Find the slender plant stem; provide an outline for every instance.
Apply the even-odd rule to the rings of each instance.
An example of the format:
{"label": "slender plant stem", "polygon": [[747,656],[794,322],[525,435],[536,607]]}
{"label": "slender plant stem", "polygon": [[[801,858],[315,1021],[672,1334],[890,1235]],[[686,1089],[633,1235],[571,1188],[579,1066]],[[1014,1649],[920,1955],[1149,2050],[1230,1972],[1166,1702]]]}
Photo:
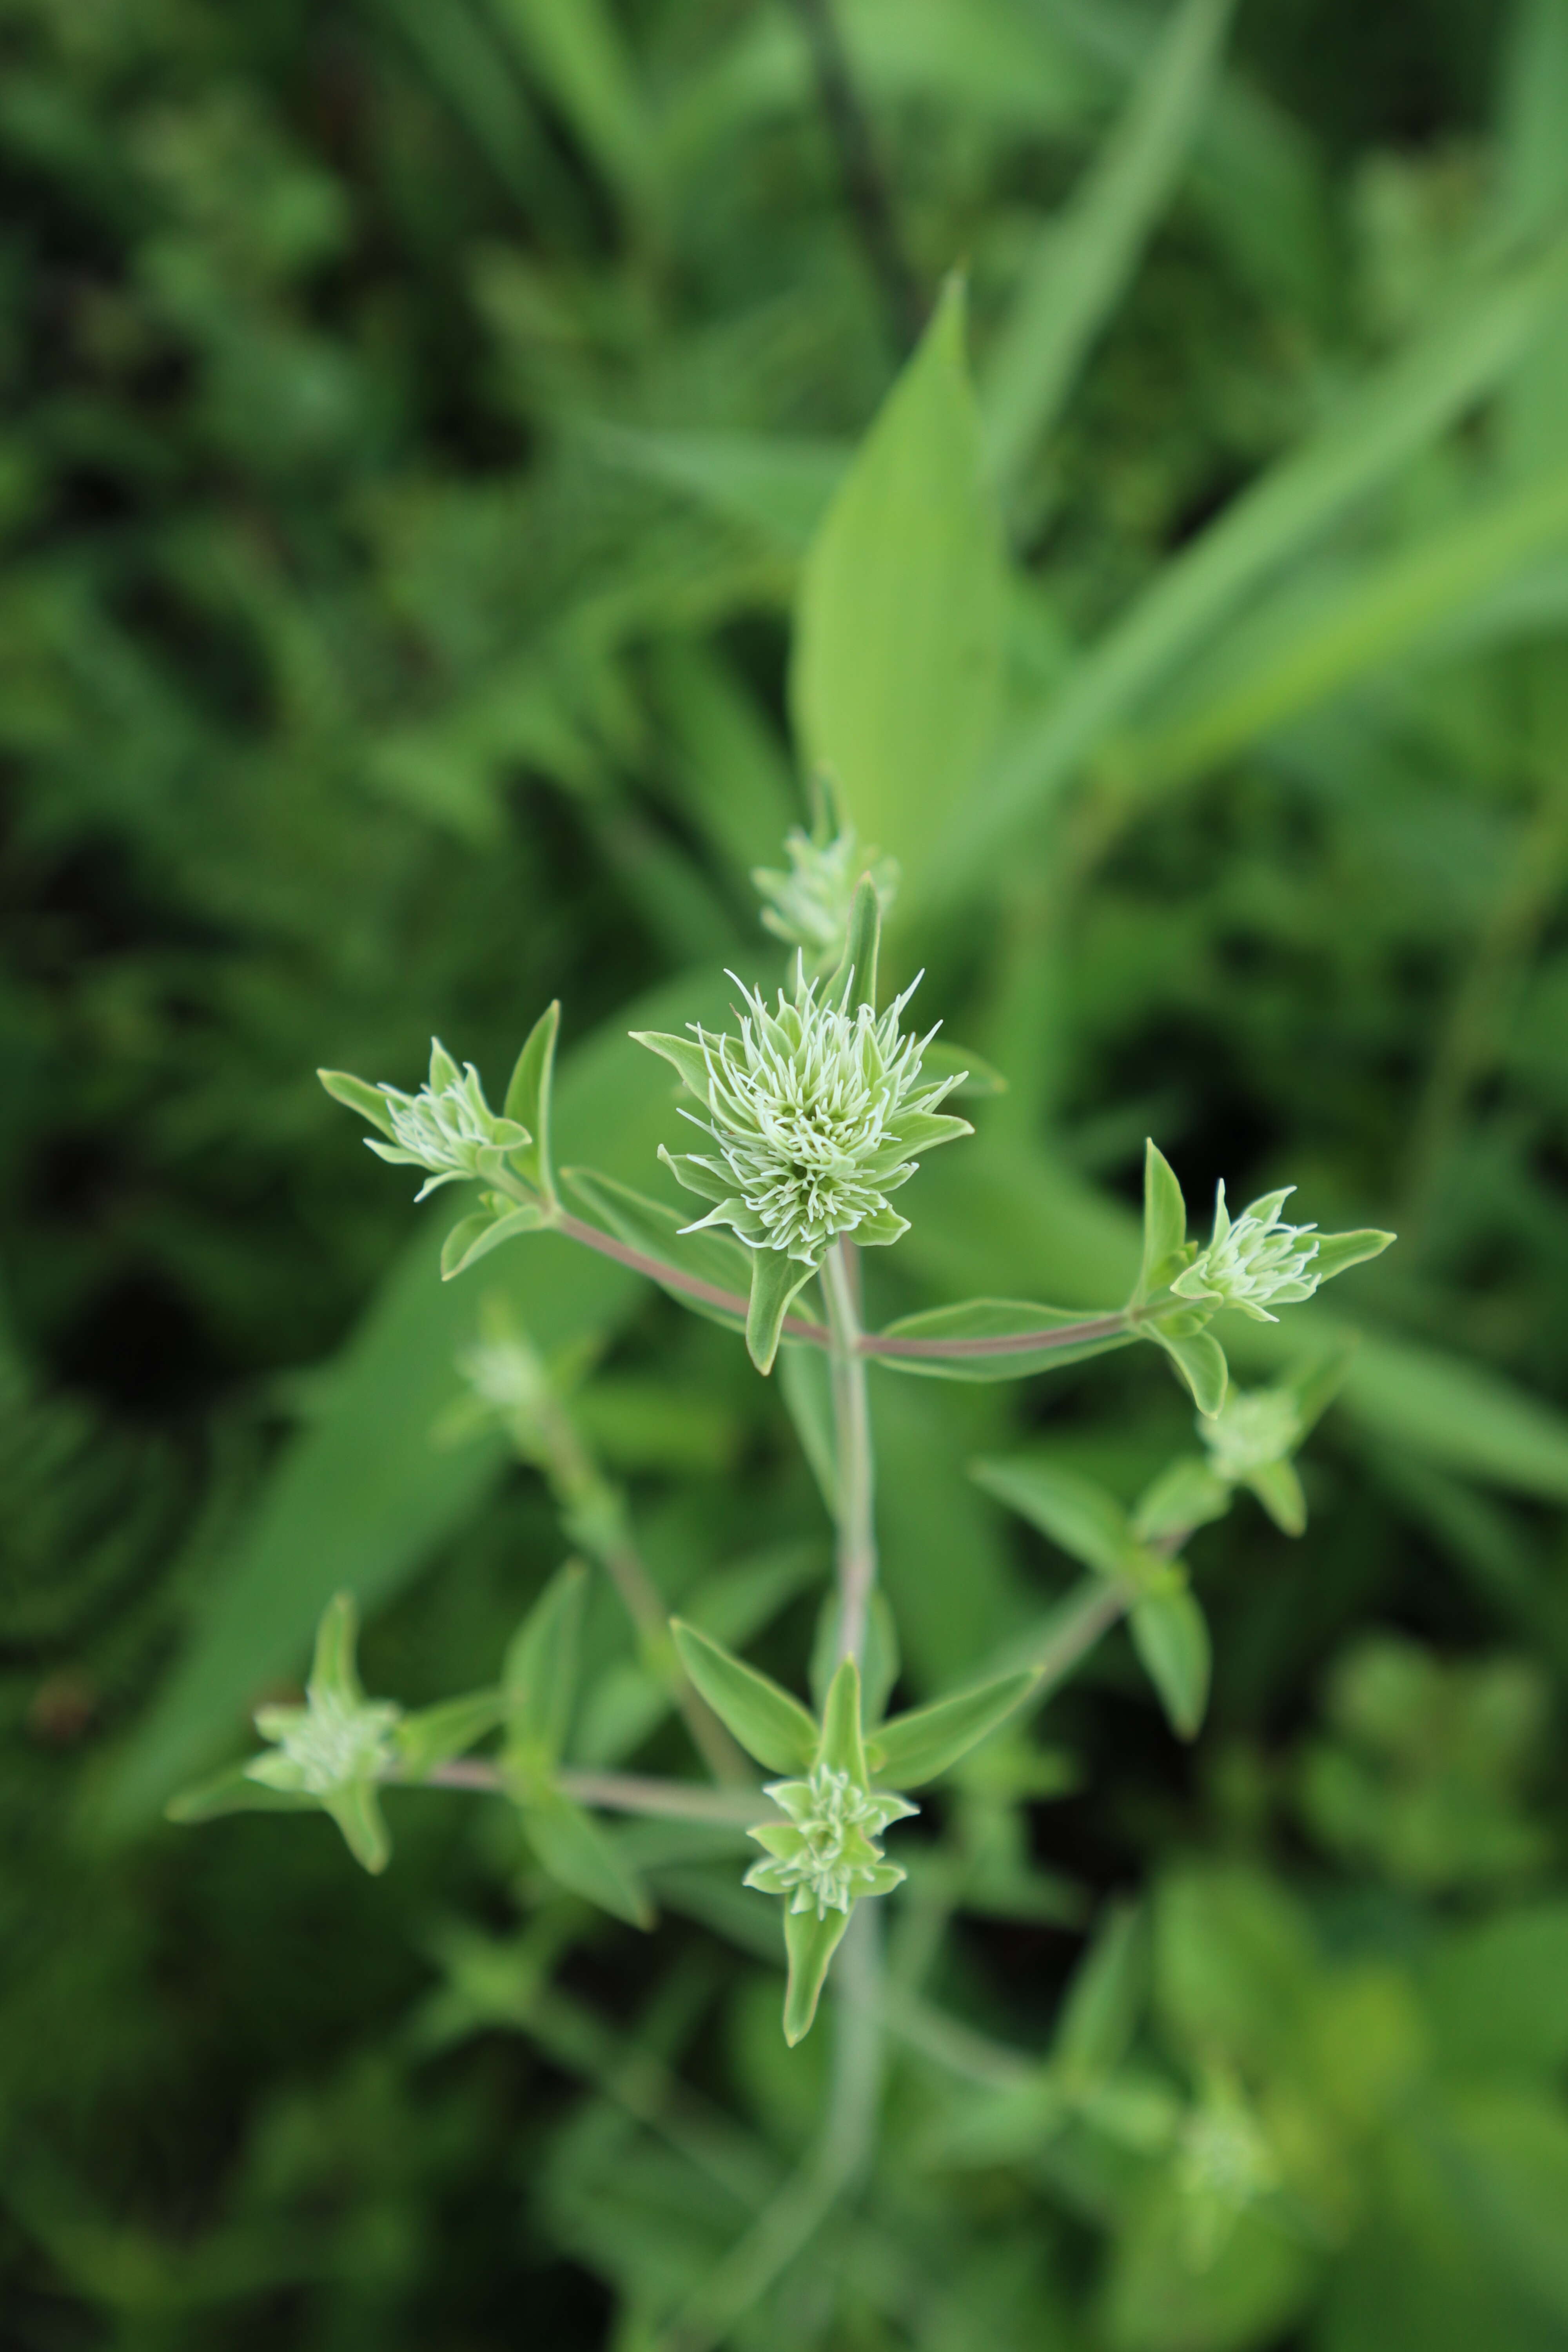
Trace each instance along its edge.
{"label": "slender plant stem", "polygon": [[867,1635],[868,1606],[878,1570],[874,1519],[874,1466],[865,1368],[856,1292],[856,1265],[850,1243],[841,1238],[829,1249],[823,1268],[823,1284],[827,1305],[837,1480],[837,1574],[840,1603],[838,1654],[862,1663]]}
{"label": "slender plant stem", "polygon": [[[748,1827],[756,1821],[763,1801],[760,1791],[708,1788],[696,1783],[584,1769],[563,1768],[554,1775],[555,1785],[575,1802],[596,1809],[720,1826]],[[499,1766],[480,1759],[458,1759],[434,1768],[416,1784],[503,1794],[510,1784]]]}

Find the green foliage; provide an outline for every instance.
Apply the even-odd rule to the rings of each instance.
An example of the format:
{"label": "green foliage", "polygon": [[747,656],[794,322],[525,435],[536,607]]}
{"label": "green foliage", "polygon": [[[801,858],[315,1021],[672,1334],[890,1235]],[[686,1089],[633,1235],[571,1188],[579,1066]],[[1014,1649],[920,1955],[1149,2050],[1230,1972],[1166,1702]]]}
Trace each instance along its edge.
{"label": "green foliage", "polygon": [[[1566,17],[1561,0],[1357,12],[1023,0],[832,0],[868,140],[844,155],[798,10],[651,0],[370,0],[356,8],[16,4],[0,26],[0,161],[15,228],[0,274],[5,1185],[0,1696],[8,1738],[0,2044],[0,2299],[17,2346],[309,2347],[548,2344],[1178,2352],[1554,2352],[1565,2327],[1561,1506],[1568,1495],[1563,948]],[[679,1105],[628,1026],[679,1039],[788,976],[752,899],[827,760],[855,837],[787,907],[821,976],[878,899],[883,1002],[914,976],[942,1030],[922,1064],[977,1129],[910,1179],[900,1247],[862,1254],[881,1570],[859,1716],[833,1680],[847,1611],[818,1589],[843,1480],[815,1290],[753,1335],[778,1380],[742,1377],[751,1256],[666,1181]],[[891,1838],[887,1899],[818,1916],[740,1887],[764,1800],[722,1726],[728,1661],[808,1776],[831,1696],[834,1753],[883,1788],[942,1783]],[[416,1097],[433,1026],[506,1091],[454,1200],[418,1212],[308,1077],[325,1060]],[[1269,1324],[1167,1291],[1205,1248],[1181,1197],[1269,1201],[1292,1176],[1335,1274],[1387,1224],[1401,1247]],[[315,1792],[225,1769],[260,1709],[286,1773],[319,1768],[320,1690],[373,1715],[356,1773]],[[532,1349],[534,1419],[479,1393],[472,1360],[500,1333]],[[386,1093],[337,1072],[328,1091],[398,1150]],[[691,1789],[691,1818],[610,1807],[621,1782]],[[345,1591],[366,1618],[367,1702],[344,1653]]]}

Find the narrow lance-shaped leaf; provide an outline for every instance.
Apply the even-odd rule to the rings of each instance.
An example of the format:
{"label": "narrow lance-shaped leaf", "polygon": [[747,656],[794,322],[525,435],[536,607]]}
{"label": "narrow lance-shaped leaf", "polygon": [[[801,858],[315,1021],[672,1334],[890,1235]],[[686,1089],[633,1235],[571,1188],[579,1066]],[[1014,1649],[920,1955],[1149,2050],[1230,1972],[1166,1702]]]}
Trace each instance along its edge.
{"label": "narrow lance-shaped leaf", "polygon": [[868,1338],[864,1351],[891,1370],[924,1377],[973,1382],[994,1382],[1056,1370],[1133,1342],[1140,1336],[1119,1309],[1097,1317],[1016,1300],[977,1299],[916,1313]]}
{"label": "narrow lance-shaped leaf", "polygon": [[526,1129],[531,1140],[510,1156],[519,1174],[537,1190],[546,1202],[553,1202],[555,1192],[551,1139],[554,1058],[561,1013],[559,1001],[552,1002],[536,1022],[518,1057],[505,1097],[503,1115]]}
{"label": "narrow lance-shaped leaf", "polygon": [[404,1717],[394,1735],[401,1771],[409,1780],[418,1780],[435,1768],[465,1751],[507,1719],[512,1701],[504,1690],[486,1690],[457,1697]]}
{"label": "narrow lance-shaped leaf", "polygon": [[831,1960],[848,1926],[850,1914],[830,1909],[825,1918],[818,1918],[813,1910],[798,1913],[785,1910],[784,1921],[788,1972],[784,2015],[784,2036],[792,2048],[801,2041],[812,2024]]}
{"label": "narrow lance-shaped leaf", "polygon": [[1186,1234],[1186,1206],[1179,1181],[1162,1152],[1150,1138],[1146,1142],[1144,1178],[1143,1246],[1136,1298],[1142,1302],[1165,1285],[1179,1269]]}
{"label": "narrow lance-shaped leaf", "polygon": [[442,1280],[451,1280],[508,1240],[540,1229],[546,1222],[544,1210],[531,1203],[511,1204],[498,1201],[497,1209],[483,1209],[458,1221],[447,1234],[441,1253],[440,1269]]}
{"label": "narrow lance-shaped leaf", "polygon": [[504,1662],[502,1683],[509,1712],[509,1760],[527,1774],[548,1773],[558,1761],[565,1744],[575,1692],[580,1629],[588,1573],[582,1562],[571,1560],[555,1574],[511,1641]]}
{"label": "narrow lance-shaped leaf", "polygon": [[689,1679],[738,1741],[767,1769],[781,1773],[806,1772],[816,1759],[821,1736],[816,1720],[800,1702],[766,1675],[740,1660],[693,1626],[675,1619],[671,1632]]}
{"label": "narrow lance-shaped leaf", "polygon": [[587,1811],[553,1789],[523,1805],[522,1816],[528,1837],[544,1870],[570,1891],[634,1926],[647,1930],[654,1923],[654,1912],[637,1877],[626,1865],[608,1834]]}
{"label": "narrow lance-shaped leaf", "polygon": [[1173,1728],[1184,1739],[1194,1738],[1206,1709],[1211,1669],[1211,1647],[1206,1622],[1198,1602],[1184,1586],[1145,1593],[1133,1605],[1129,1621],[1134,1646],[1159,1695]]}
{"label": "narrow lance-shaped leaf", "polygon": [[320,1082],[331,1097],[356,1113],[389,1139],[395,1134],[386,1101],[379,1088],[348,1073],[320,1068],[317,1074]]}
{"label": "narrow lance-shaped leaf", "polygon": [[363,1701],[363,1694],[356,1668],[357,1608],[352,1594],[340,1591],[329,1604],[318,1625],[310,1684],[312,1691],[331,1696],[355,1706]]}
{"label": "narrow lance-shaped leaf", "polygon": [[752,1252],[752,1279],[746,1326],[746,1347],[758,1370],[765,1375],[771,1370],[779,1342],[785,1315],[795,1296],[813,1276],[813,1270],[779,1250],[761,1247]]}
{"label": "narrow lance-shaped leaf", "polygon": [[1181,1535],[1224,1517],[1231,1506],[1231,1486],[1197,1456],[1189,1454],[1171,1463],[1137,1503],[1131,1519],[1132,1535],[1142,1544]]}
{"label": "narrow lance-shaped leaf", "polygon": [[845,952],[841,964],[828,984],[826,994],[840,1001],[846,1012],[852,1013],[864,1004],[875,1013],[881,919],[880,904],[876,887],[868,875],[860,878],[852,903]]}
{"label": "narrow lance-shaped leaf", "polygon": [[1295,1465],[1286,1458],[1262,1465],[1247,1473],[1243,1481],[1282,1533],[1298,1538],[1306,1530],[1308,1514],[1305,1496]]}
{"label": "narrow lance-shaped leaf", "polygon": [[1073,1557],[1103,1575],[1117,1576],[1125,1571],[1132,1546],[1126,1513],[1113,1496],[1078,1474],[1034,1456],[976,1462],[971,1475],[988,1492],[1028,1521]]}
{"label": "narrow lance-shaped leaf", "polygon": [[867,1759],[876,1781],[891,1789],[916,1788],[940,1776],[998,1727],[1026,1698],[1038,1679],[1034,1674],[1021,1671],[889,1719],[876,1731],[867,1745]]}
{"label": "narrow lance-shaped leaf", "polygon": [[336,1823],[354,1859],[371,1874],[380,1874],[390,1858],[391,1846],[374,1783],[365,1779],[344,1782],[324,1792],[318,1801]]}
{"label": "narrow lance-shaped leaf", "polygon": [[1228,1382],[1228,1367],[1220,1345],[1206,1329],[1176,1337],[1155,1323],[1143,1326],[1144,1336],[1163,1349],[1175,1368],[1200,1412],[1212,1417],[1221,1412]]}
{"label": "narrow lance-shaped leaf", "polygon": [[867,1784],[867,1760],[861,1735],[861,1687],[858,1664],[847,1655],[839,1662],[829,1688],[824,1711],[819,1752],[821,1761],[836,1771],[846,1773],[857,1787]]}
{"label": "narrow lance-shaped leaf", "polygon": [[1079,2090],[1110,2073],[1123,2059],[1131,2042],[1148,1990],[1149,1942],[1145,1920],[1135,1906],[1113,1905],[1068,1985],[1052,2052],[1053,2070],[1066,2085]]}
{"label": "narrow lance-shaped leaf", "polygon": [[165,1819],[182,1825],[193,1825],[238,1811],[298,1811],[317,1810],[319,1801],[313,1795],[272,1788],[251,1778],[242,1764],[231,1766],[175,1794],[164,1807]]}
{"label": "narrow lance-shaped leaf", "polygon": [[[732,1329],[743,1328],[752,1277],[751,1254],[726,1234],[713,1231],[684,1233],[689,1217],[596,1171],[571,1167],[562,1171],[566,1188],[587,1211],[593,1223],[651,1262],[642,1270],[689,1309]],[[686,1284],[700,1286],[696,1295]]]}

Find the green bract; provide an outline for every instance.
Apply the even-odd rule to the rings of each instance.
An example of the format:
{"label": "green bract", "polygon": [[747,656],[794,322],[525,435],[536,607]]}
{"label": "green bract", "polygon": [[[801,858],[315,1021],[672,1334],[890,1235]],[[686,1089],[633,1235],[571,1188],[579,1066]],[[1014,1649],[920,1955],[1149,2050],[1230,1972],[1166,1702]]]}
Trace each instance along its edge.
{"label": "green bract", "polygon": [[329,1071],[319,1074],[330,1091],[373,1119],[392,1139],[388,1143],[367,1139],[368,1148],[388,1162],[423,1168],[429,1177],[416,1197],[421,1201],[446,1183],[495,1173],[481,1155],[521,1150],[533,1139],[525,1126],[489,1108],[478,1071],[470,1062],[460,1069],[437,1039],[433,1038],[428,1079],[416,1096],[382,1083],[372,1087]]}
{"label": "green bract", "polygon": [[304,1706],[266,1706],[257,1710],[254,1719],[261,1737],[277,1744],[275,1752],[253,1759],[243,1767],[248,1778],[284,1791],[323,1795],[350,1782],[384,1777],[395,1760],[393,1738],[402,1710],[391,1702],[357,1701],[312,1685]]}
{"label": "green bract", "polygon": [[1351,1266],[1380,1254],[1394,1236],[1374,1229],[1321,1235],[1314,1225],[1292,1226],[1280,1222],[1279,1210],[1295,1188],[1288,1185],[1257,1199],[1234,1222],[1226,1210],[1223,1180],[1218,1185],[1211,1240],[1169,1284],[1173,1296],[1212,1308],[1231,1307],[1257,1320],[1278,1321],[1268,1307],[1303,1301],[1312,1297],[1321,1284]]}
{"label": "green bract", "polygon": [[869,1004],[848,1003],[853,975],[821,995],[798,965],[795,985],[770,1012],[759,992],[743,989],[739,1035],[713,1034],[692,1024],[692,1039],[637,1032],[637,1041],[668,1060],[702,1104],[706,1116],[682,1111],[717,1147],[712,1153],[662,1156],[681,1185],[714,1204],[687,1230],[726,1224],[753,1251],[775,1251],[815,1272],[831,1241],[846,1234],[864,1244],[889,1244],[909,1229],[886,1197],[916,1171],[915,1154],[973,1131],[968,1122],[937,1109],[959,1080],[955,1074],[931,1084],[921,1080],[921,1055],[932,1036],[900,1035],[899,1021],[918,981],[877,1016]]}

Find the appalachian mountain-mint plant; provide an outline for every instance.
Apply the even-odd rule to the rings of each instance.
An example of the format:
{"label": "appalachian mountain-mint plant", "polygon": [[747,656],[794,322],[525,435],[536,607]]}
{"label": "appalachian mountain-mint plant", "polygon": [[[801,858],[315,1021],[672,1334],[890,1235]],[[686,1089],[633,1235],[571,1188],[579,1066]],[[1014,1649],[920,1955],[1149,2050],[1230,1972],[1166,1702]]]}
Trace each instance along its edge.
{"label": "appalachian mountain-mint plant", "polygon": [[[369,1125],[371,1151],[421,1176],[417,1198],[460,1183],[467,1203],[444,1243],[442,1276],[457,1278],[498,1249],[550,1233],[635,1270],[688,1308],[740,1334],[755,1372],[779,1381],[835,1526],[836,1574],[821,1619],[809,1697],[785,1688],[708,1626],[668,1616],[616,1486],[600,1467],[572,1402],[582,1365],[545,1359],[496,1301],[486,1300],[460,1363],[467,1395],[437,1438],[498,1425],[550,1484],[572,1554],[523,1619],[490,1686],[413,1713],[360,1686],[353,1599],[340,1594],[321,1621],[304,1703],[258,1708],[262,1751],[175,1801],[171,1813],[187,1822],[241,1809],[326,1811],[363,1868],[379,1873],[392,1854],[383,1801],[410,1784],[500,1798],[514,1809],[537,1867],[572,1897],[646,1929],[653,1904],[615,1818],[683,1825],[730,1843],[738,1901],[777,1904],[786,1976],[782,2031],[792,2046],[809,2033],[831,1971],[838,1999],[826,2109],[818,2144],[676,2322],[669,2346],[717,2344],[810,2238],[875,2147],[884,2036],[909,2027],[885,1976],[881,1921],[922,1850],[921,1791],[983,1788],[986,1745],[1028,1787],[1023,1723],[1121,1619],[1178,1734],[1195,1736],[1209,1692],[1209,1636],[1185,1560],[1189,1539],[1247,1488],[1285,1534],[1301,1532],[1307,1506],[1292,1459],[1342,1375],[1344,1353],[1310,1352],[1268,1389],[1236,1390],[1219,1335],[1227,1312],[1271,1323],[1393,1239],[1378,1230],[1327,1234],[1281,1218],[1291,1187],[1272,1190],[1233,1216],[1220,1185],[1208,1239],[1192,1238],[1178,1176],[1152,1140],[1145,1151],[1142,1262],[1130,1297],[1090,1314],[994,1297],[937,1306],[879,1327],[868,1306],[865,1252],[895,1249],[911,1226],[895,1200],[937,1147],[964,1144],[998,1080],[911,1009],[922,982],[883,985],[883,931],[901,886],[893,862],[861,845],[839,779],[821,769],[813,826],[788,835],[785,868],[757,873],[764,929],[790,955],[771,990],[734,976],[728,1024],[634,1034],[674,1074],[668,1134],[658,1155],[683,1204],[554,1158],[552,1105],[559,1006],[538,1016],[496,1108],[478,1072],[436,1041],[418,1091],[331,1070],[320,1074],[328,1092]],[[1000,1672],[910,1709],[888,1708],[899,1676],[898,1625],[879,1577],[871,1372],[992,1382],[1036,1376],[1139,1344],[1153,1348],[1191,1397],[1200,1445],[1173,1458],[1130,1509],[1087,1478],[1031,1458],[975,1465],[981,1484],[1089,1571],[1040,1638]],[[1047,2095],[1131,2145],[1168,2148],[1190,2207],[1190,2259],[1210,2262],[1240,2211],[1273,2192],[1277,2163],[1239,2082],[1217,2061],[1191,2100],[1064,2058]],[[619,1595],[642,1666],[683,1720],[697,1770],[658,1776],[574,1762],[584,1605],[598,1573]],[[1090,1954],[1073,2014],[1088,2014],[1128,1962],[1129,1937],[1115,1919]],[[950,301],[910,373],[951,349],[957,326]]]}

